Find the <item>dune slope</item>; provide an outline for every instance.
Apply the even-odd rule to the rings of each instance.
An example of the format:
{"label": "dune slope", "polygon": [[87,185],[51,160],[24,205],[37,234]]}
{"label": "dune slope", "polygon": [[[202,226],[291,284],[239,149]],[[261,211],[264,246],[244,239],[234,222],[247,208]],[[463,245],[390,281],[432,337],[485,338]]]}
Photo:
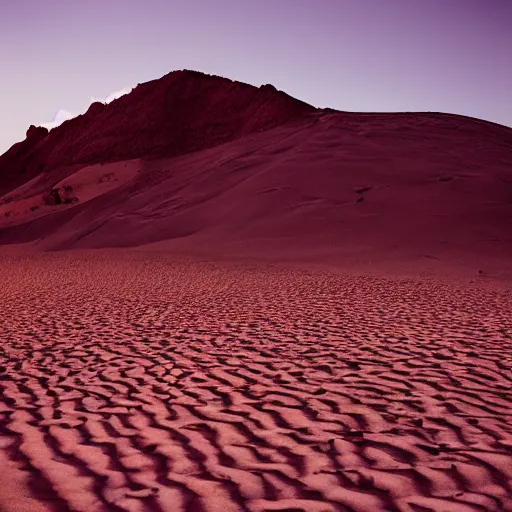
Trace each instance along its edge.
{"label": "dune slope", "polygon": [[[134,164],[130,161],[94,166],[69,165],[43,174],[4,196],[0,209],[0,244],[33,243],[37,249],[50,250],[144,246],[158,250],[239,257],[305,258],[321,260],[414,261],[445,265],[465,260],[475,268],[506,267],[512,251],[512,129],[457,116],[438,114],[356,114],[321,111],[288,121],[280,126],[211,147],[174,157],[137,159],[137,171],[129,180],[117,178]],[[73,203],[54,205],[44,203],[49,189],[59,189],[63,182],[78,183],[89,174],[88,192],[73,190]],[[106,187],[104,180],[114,180]]]}

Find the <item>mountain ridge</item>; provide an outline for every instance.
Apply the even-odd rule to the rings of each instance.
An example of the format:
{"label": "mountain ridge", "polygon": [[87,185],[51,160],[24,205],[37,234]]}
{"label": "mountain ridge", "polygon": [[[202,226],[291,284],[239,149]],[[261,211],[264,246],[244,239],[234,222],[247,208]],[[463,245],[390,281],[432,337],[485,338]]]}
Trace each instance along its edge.
{"label": "mountain ridge", "polygon": [[228,79],[195,71],[183,70],[172,72],[158,79],[140,84],[129,93],[106,105],[94,102],[85,113],[66,121],[49,131],[44,128],[32,126],[27,130],[27,139],[16,144],[0,157],[0,193],[6,193],[9,187],[20,185],[42,172],[69,165],[88,165],[101,162],[110,162],[142,157],[148,158],[176,156],[227,142],[246,134],[268,129],[308,113],[316,112],[315,108],[268,85],[257,87]]}

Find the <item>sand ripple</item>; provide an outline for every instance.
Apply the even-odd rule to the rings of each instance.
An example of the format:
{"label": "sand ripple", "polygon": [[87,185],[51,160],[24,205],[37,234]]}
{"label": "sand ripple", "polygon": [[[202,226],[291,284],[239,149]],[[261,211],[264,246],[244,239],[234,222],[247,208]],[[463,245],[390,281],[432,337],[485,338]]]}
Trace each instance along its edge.
{"label": "sand ripple", "polygon": [[345,276],[325,271],[175,262],[163,256],[120,253],[60,254],[1,261],[0,318],[0,510],[5,511],[255,511],[477,511],[512,510],[512,312],[510,292],[490,286],[412,279]]}

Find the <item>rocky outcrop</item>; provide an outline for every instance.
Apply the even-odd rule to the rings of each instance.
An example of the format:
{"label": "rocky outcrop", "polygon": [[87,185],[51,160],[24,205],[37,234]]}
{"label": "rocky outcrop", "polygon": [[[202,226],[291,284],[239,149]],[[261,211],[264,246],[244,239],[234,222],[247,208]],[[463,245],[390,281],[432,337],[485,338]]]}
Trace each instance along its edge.
{"label": "rocky outcrop", "polygon": [[98,101],[97,102],[93,102],[89,107],[86,113],[86,114],[93,115],[98,113],[102,111],[106,108],[105,104]]}
{"label": "rocky outcrop", "polygon": [[0,194],[24,183],[43,171],[48,172],[64,166],[104,163],[139,158],[147,159],[181,155],[219,145],[248,134],[270,129],[314,111],[314,107],[293,98],[268,85],[260,88],[216,76],[186,70],[173,72],[159,79],[139,85],[129,93],[107,104],[94,102],[85,114],[66,121],[49,132],[44,128],[31,126],[27,133],[28,139],[0,157]]}
{"label": "rocky outcrop", "polygon": [[49,131],[47,128],[41,126],[37,127],[33,125],[31,125],[27,131],[26,134],[26,139],[29,140],[40,140],[44,138],[48,135]]}
{"label": "rocky outcrop", "polygon": [[70,204],[79,200],[76,197],[73,192],[73,187],[69,185],[66,186],[52,189],[43,194],[43,202],[47,205],[52,206],[64,204]]}

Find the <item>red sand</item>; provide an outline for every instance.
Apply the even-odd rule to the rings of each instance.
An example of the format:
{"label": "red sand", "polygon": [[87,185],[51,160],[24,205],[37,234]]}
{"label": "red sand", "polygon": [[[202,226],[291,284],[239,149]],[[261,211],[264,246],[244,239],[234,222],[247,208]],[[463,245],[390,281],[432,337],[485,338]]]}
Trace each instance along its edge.
{"label": "red sand", "polygon": [[[349,265],[359,264],[433,269],[435,273],[456,269],[472,277],[480,271],[502,278],[511,278],[512,234],[512,129],[460,116],[437,114],[363,114],[317,111],[281,93],[193,73],[179,72],[146,84],[101,109],[102,115],[92,111],[51,131],[42,141],[35,133],[21,145],[38,141],[27,165],[24,153],[12,162],[15,146],[0,161],[0,188],[7,191],[0,199],[0,245],[31,243],[36,251],[112,247],[137,247],[210,257],[266,259]],[[74,185],[70,204],[48,205],[43,199],[51,188],[60,188],[67,183]],[[177,104],[171,93],[184,101],[178,123],[170,113]],[[22,175],[15,170],[25,164]],[[118,142],[111,142],[116,129]]]}
{"label": "red sand", "polygon": [[31,128],[26,139],[0,157],[0,511],[307,511],[512,511],[512,291],[512,130],[478,120],[443,114],[356,114],[315,109],[268,87],[257,88],[191,72],[178,72],[141,86],[108,106],[94,105],[86,114],[49,132]]}
{"label": "red sand", "polygon": [[1,260],[0,322],[0,462],[9,469],[0,491],[0,510],[8,512],[21,510],[234,511],[292,510],[317,511],[512,511],[512,373],[511,369],[512,295],[484,280],[471,284],[424,279],[358,276],[323,270],[300,270],[261,264],[256,267],[177,260],[169,256],[134,251],[66,252]]}

